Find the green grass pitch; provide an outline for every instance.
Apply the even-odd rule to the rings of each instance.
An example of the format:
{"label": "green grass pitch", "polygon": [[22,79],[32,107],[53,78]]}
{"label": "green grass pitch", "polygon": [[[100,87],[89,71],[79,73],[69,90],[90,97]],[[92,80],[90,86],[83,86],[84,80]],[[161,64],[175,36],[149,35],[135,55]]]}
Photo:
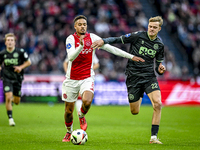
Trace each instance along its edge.
{"label": "green grass pitch", "polygon": [[[152,150],[158,149],[165,150],[181,150],[200,149],[200,107],[163,107],[160,128],[158,136],[164,144],[162,145],[153,145],[149,144],[150,137],[151,121],[153,111],[152,106],[148,106],[142,105],[139,115],[134,116],[130,114],[129,106],[98,106],[92,105],[90,110],[86,117],[88,125],[87,133],[88,135],[88,142],[84,145],[73,145],[71,142],[67,143],[62,143],[62,140],[66,132],[64,121],[64,103],[59,104],[49,105],[46,103],[21,103],[19,106],[13,105],[13,114],[16,125],[14,128],[9,126],[4,103],[0,105],[0,150],[77,150]],[[74,129],[80,128],[76,112],[74,112]]]}

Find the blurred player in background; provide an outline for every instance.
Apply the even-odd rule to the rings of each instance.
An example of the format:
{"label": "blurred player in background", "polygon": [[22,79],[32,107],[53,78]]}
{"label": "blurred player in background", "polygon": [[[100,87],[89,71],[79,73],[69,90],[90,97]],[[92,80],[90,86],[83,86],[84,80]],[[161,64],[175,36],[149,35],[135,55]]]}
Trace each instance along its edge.
{"label": "blurred player in background", "polygon": [[164,59],[164,46],[160,39],[156,36],[161,29],[163,23],[163,19],[159,16],[155,16],[157,17],[149,18],[148,31],[130,33],[119,37],[112,37],[98,40],[92,44],[92,48],[100,48],[103,44],[126,43],[131,43],[130,49],[129,51],[131,54],[139,56],[145,60],[145,63],[140,63],[128,60],[128,61],[125,73],[127,76],[126,83],[127,87],[131,113],[136,116],[139,112],[142,99],[144,91],[147,94],[151,101],[154,109],[152,120],[151,136],[150,143],[162,144],[157,137],[157,133],[158,133],[161,116],[161,109],[162,105],[160,88],[154,72],[154,57],[156,60],[156,66],[155,71],[161,76],[166,70],[162,63]]}
{"label": "blurred player in background", "polygon": [[[84,15],[80,15],[74,18],[74,27],[76,31],[73,35],[69,35],[66,40],[66,48],[69,61],[68,62],[68,66],[66,75],[66,79],[63,81],[62,90],[62,100],[65,101],[65,111],[64,115],[65,123],[67,129],[67,133],[62,141],[65,142],[69,142],[71,134],[73,130],[72,128],[73,122],[73,114],[75,102],[77,99],[80,92],[83,103],[81,109],[78,114],[79,116],[80,125],[81,129],[85,130],[87,129],[87,125],[86,121],[85,116],[89,109],[91,105],[93,99],[94,93],[94,73],[93,66],[95,51],[91,46],[93,42],[101,38],[94,34],[87,32],[87,19]],[[107,51],[116,55],[131,59],[134,61],[139,61],[144,62],[144,60],[139,57],[130,54],[110,45],[106,44],[101,48]]]}
{"label": "blurred player in background", "polygon": [[[21,98],[21,86],[23,79],[24,71],[22,70],[31,65],[31,62],[29,58],[27,53],[21,48],[17,48],[15,47],[16,43],[16,38],[14,34],[13,33],[9,33],[5,35],[5,41],[6,49],[1,51],[0,54],[0,64],[4,63],[3,64],[3,86],[4,90],[6,107],[7,113],[9,120],[9,125],[11,126],[15,126],[15,123],[12,114],[12,102],[16,104],[17,106],[20,102]],[[0,70],[2,69],[0,66]]]}
{"label": "blurred player in background", "polygon": [[[79,95],[76,102],[75,102],[77,113],[77,115],[80,110],[82,105],[82,100],[80,92]],[[95,53],[94,57],[93,66],[93,70],[95,70],[99,68],[99,61]],[[63,63],[63,67],[66,74],[67,72],[68,62],[68,58],[66,57]]]}

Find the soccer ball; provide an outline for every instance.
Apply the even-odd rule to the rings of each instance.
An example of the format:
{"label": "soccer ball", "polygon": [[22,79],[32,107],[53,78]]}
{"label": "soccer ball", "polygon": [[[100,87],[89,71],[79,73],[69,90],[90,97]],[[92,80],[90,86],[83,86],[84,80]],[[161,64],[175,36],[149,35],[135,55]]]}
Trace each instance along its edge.
{"label": "soccer ball", "polygon": [[87,143],[88,138],[87,134],[84,130],[80,129],[77,129],[73,131],[70,138],[71,142],[75,145],[81,145],[85,144],[86,141]]}

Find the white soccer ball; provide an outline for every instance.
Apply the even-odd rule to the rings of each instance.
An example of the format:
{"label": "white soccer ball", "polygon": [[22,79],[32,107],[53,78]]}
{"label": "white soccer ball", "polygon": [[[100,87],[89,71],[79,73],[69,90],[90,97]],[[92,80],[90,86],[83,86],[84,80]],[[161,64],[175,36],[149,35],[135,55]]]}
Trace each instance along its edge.
{"label": "white soccer ball", "polygon": [[75,145],[81,145],[85,144],[86,141],[87,143],[88,138],[87,134],[84,130],[80,129],[77,129],[73,131],[70,138],[71,142]]}

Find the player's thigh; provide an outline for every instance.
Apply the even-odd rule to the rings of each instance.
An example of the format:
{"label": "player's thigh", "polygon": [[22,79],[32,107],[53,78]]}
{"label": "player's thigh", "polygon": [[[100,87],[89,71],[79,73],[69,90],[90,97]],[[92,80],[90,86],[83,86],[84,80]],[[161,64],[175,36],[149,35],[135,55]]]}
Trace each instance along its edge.
{"label": "player's thigh", "polygon": [[86,105],[90,105],[92,102],[94,95],[94,93],[90,91],[84,91],[82,98],[83,103]]}
{"label": "player's thigh", "polygon": [[154,79],[150,81],[146,89],[145,90],[146,93],[154,106],[155,102],[156,103],[160,104],[161,102],[161,94],[159,85],[157,80],[154,78]]}
{"label": "player's thigh", "polygon": [[140,106],[142,101],[142,98],[141,98],[137,101],[129,103],[131,113],[134,114],[138,114],[140,110]]}
{"label": "player's thigh", "polygon": [[148,94],[147,94],[153,105],[156,104],[161,104],[161,94],[160,90],[156,90],[152,92]]}
{"label": "player's thigh", "polygon": [[82,96],[82,101],[91,101],[93,100],[94,92],[94,77],[90,77],[82,81],[80,88],[80,92]]}
{"label": "player's thigh", "polygon": [[75,102],[77,100],[79,93],[80,88],[79,81],[77,80],[72,80],[67,78],[63,81],[62,88],[62,100],[68,102]]}
{"label": "player's thigh", "polygon": [[72,114],[74,110],[74,108],[75,102],[66,102],[65,100],[65,112],[69,114]]}
{"label": "player's thigh", "polygon": [[11,91],[7,92],[5,92],[5,99],[6,101],[10,101],[11,100],[13,96],[13,92]]}

